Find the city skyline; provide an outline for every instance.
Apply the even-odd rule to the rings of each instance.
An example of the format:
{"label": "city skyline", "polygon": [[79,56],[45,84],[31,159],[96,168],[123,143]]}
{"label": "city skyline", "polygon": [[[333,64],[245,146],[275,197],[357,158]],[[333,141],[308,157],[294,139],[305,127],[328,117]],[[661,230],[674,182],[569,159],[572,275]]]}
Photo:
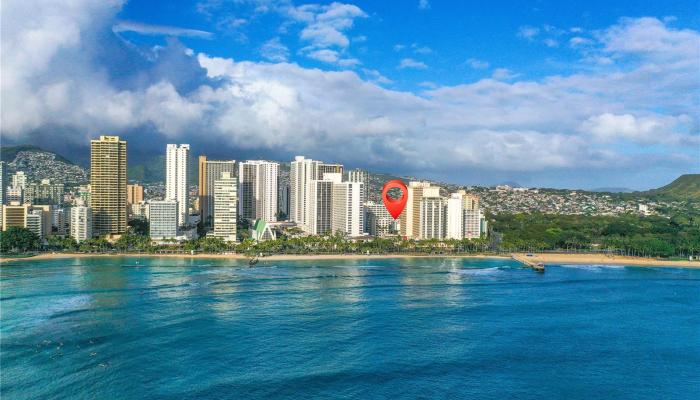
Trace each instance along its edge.
{"label": "city skyline", "polygon": [[[511,181],[526,186],[572,188],[624,187],[641,190],[661,186],[682,174],[700,171],[700,142],[697,117],[699,14],[691,1],[669,4],[588,3],[579,6],[540,2],[514,7],[498,3],[490,7],[433,1],[421,9],[416,1],[387,5],[369,2],[306,4],[302,2],[244,2],[223,6],[215,1],[160,5],[157,13],[147,1],[49,6],[35,11],[20,3],[3,2],[3,122],[2,135],[4,144],[34,143],[70,156],[84,152],[85,139],[106,132],[129,140],[138,158],[158,153],[156,143],[185,142],[217,158],[286,160],[297,154],[377,171],[466,184],[495,184]],[[32,27],[53,41],[24,42],[28,27],[12,22],[31,12],[36,22]]]}

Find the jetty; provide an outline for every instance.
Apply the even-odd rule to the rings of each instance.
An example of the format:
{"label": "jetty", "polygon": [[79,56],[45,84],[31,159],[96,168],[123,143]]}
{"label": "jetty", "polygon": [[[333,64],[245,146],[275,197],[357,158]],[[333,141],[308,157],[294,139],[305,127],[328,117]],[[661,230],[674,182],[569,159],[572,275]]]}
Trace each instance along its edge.
{"label": "jetty", "polygon": [[528,259],[528,255],[511,254],[511,257],[515,260],[523,264],[527,267],[532,269],[537,272],[545,272],[545,267],[543,263],[530,259]]}

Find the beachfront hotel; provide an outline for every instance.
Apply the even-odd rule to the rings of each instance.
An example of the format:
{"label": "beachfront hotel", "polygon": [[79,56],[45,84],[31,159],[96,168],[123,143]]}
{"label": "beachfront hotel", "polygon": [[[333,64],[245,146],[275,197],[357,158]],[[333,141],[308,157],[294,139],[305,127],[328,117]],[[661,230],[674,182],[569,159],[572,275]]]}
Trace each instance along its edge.
{"label": "beachfront hotel", "polygon": [[85,206],[73,206],[70,211],[70,236],[72,237],[79,243],[88,239],[92,238],[93,234],[92,223],[93,225],[92,216],[92,208]]}
{"label": "beachfront hotel", "polygon": [[91,204],[93,211],[93,235],[98,236],[125,233],[127,228],[127,193],[126,189],[127,181],[127,142],[122,140],[117,136],[103,136],[98,139],[91,141],[91,168],[90,172],[91,192]]}
{"label": "beachfront hotel", "polygon": [[199,205],[200,217],[204,226],[211,227],[213,223],[214,203],[214,182],[221,177],[222,173],[226,172],[233,176],[235,175],[235,160],[208,160],[205,155],[200,155],[198,161],[198,183]]}
{"label": "beachfront hotel", "polygon": [[151,239],[155,240],[170,239],[175,239],[178,234],[178,219],[179,211],[178,202],[174,200],[164,200],[162,201],[150,201],[149,204],[149,232]]}
{"label": "beachfront hotel", "polygon": [[239,182],[238,194],[239,200],[239,217],[250,221],[261,219],[267,222],[272,222],[277,221],[278,203],[278,185],[279,163],[260,160],[249,160],[244,162],[239,163],[239,172],[238,176]]}
{"label": "beachfront hotel", "polygon": [[214,181],[214,206],[213,217],[214,225],[213,236],[221,238],[226,241],[231,242],[237,242],[237,224],[237,182],[232,172],[222,172],[220,178]]}
{"label": "beachfront hotel", "polygon": [[363,204],[365,200],[364,193],[364,183],[360,182],[340,182],[333,184],[332,191],[332,208],[331,229],[332,233],[341,232],[349,236],[361,236],[365,231],[364,213]]}
{"label": "beachfront hotel", "polygon": [[188,223],[188,217],[189,197],[187,184],[189,155],[190,148],[189,144],[168,144],[166,151],[166,200],[175,200],[178,204],[178,209],[177,220],[178,226],[186,226]]}
{"label": "beachfront hotel", "polygon": [[290,165],[290,209],[289,220],[296,223],[304,230],[308,230],[306,218],[308,205],[306,204],[308,183],[313,180],[320,179],[318,175],[318,167],[321,162],[310,159],[307,159],[303,156],[296,156]]}

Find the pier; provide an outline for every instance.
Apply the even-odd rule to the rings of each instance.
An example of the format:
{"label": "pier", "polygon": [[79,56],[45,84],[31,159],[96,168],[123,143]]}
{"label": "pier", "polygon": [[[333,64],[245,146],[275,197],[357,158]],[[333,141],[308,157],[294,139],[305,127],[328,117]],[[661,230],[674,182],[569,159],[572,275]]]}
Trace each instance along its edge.
{"label": "pier", "polygon": [[532,269],[537,272],[545,272],[545,267],[543,263],[530,259],[528,259],[527,255],[511,254],[511,257],[515,260],[523,264],[527,267]]}

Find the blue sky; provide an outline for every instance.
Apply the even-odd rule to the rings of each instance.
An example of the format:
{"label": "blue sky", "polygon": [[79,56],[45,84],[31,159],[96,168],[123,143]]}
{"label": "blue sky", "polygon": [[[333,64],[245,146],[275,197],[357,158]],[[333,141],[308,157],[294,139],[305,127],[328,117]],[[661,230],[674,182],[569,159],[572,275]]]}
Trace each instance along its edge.
{"label": "blue sky", "polygon": [[598,1],[578,2],[528,1],[455,2],[451,1],[388,1],[322,2],[246,0],[92,2],[76,0],[43,7],[31,1],[3,1],[3,119],[2,136],[8,143],[35,142],[64,151],[83,151],[88,138],[104,132],[122,135],[129,140],[131,153],[153,154],[170,142],[192,143],[194,152],[238,159],[256,157],[286,160],[295,154],[398,174],[410,174],[468,184],[492,184],[512,180],[527,186],[648,188],[662,185],[681,174],[700,171],[699,95],[700,19],[697,2]]}

